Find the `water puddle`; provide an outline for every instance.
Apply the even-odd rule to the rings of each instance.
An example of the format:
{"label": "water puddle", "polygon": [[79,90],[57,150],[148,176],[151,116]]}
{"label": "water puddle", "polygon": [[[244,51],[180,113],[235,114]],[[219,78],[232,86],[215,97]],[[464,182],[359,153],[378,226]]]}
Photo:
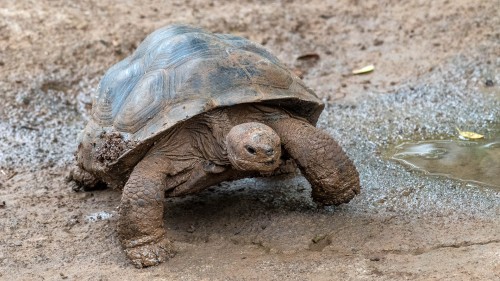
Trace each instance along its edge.
{"label": "water puddle", "polygon": [[500,189],[500,136],[494,139],[474,141],[454,140],[443,140],[425,141],[414,143],[404,143],[396,146],[391,152],[390,158],[398,161],[414,169],[420,170],[431,175],[442,175],[462,180],[477,182],[495,187]]}

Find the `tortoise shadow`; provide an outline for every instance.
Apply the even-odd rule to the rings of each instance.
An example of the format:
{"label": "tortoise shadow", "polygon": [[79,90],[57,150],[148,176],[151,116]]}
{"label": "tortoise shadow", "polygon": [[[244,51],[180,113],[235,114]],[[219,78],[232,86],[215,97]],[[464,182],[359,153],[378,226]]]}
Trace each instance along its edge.
{"label": "tortoise shadow", "polygon": [[270,178],[245,179],[227,183],[225,182],[194,195],[176,198],[167,198],[165,206],[165,220],[169,235],[178,241],[190,241],[198,239],[207,239],[212,235],[232,236],[243,232],[261,228],[268,222],[280,216],[287,216],[291,213],[297,212],[303,214],[313,216],[317,211],[316,205],[311,198],[311,189],[305,178],[287,175]]}

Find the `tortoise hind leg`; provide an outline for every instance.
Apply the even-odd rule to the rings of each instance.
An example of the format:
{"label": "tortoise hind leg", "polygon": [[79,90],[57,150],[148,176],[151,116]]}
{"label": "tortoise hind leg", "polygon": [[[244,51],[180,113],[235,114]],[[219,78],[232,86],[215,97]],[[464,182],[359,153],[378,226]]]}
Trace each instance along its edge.
{"label": "tortoise hind leg", "polygon": [[90,191],[104,189],[107,187],[105,183],[90,173],[86,171],[75,165],[76,166],[72,167],[65,179],[67,182],[72,184],[72,189],[75,191]]}
{"label": "tortoise hind leg", "polygon": [[165,236],[166,232],[164,228],[163,216],[166,181],[166,176],[165,169],[168,169],[168,161],[163,160],[158,157],[150,157],[144,159],[136,165],[127,182],[124,188],[119,209],[118,233],[122,244],[128,257],[135,266],[139,268],[156,265],[175,255],[171,243]]}
{"label": "tortoise hind leg", "polygon": [[295,159],[302,173],[310,183],[312,188],[312,197],[315,202],[325,205],[337,205],[349,202],[354,196],[360,192],[359,176],[355,166],[335,140],[325,132],[304,121],[292,118],[281,118],[271,122],[269,124],[278,134],[286,151]]}

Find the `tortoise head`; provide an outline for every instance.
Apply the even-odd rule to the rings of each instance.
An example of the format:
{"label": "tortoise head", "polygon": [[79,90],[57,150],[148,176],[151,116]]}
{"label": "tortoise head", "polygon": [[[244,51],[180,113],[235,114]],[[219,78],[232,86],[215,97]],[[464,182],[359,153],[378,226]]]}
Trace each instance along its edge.
{"label": "tortoise head", "polygon": [[228,157],[233,167],[239,170],[252,171],[256,171],[266,173],[273,171],[280,165],[281,149],[281,140],[277,133],[270,127],[261,123],[252,122],[235,125],[226,136],[226,144]]}

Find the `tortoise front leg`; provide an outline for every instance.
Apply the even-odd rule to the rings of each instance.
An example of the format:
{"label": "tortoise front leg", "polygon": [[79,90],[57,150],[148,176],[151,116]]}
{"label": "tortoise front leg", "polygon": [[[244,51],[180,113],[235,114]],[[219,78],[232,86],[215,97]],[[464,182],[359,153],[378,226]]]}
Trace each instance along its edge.
{"label": "tortoise front leg", "polygon": [[124,188],[119,209],[118,233],[122,244],[128,257],[135,266],[139,268],[156,265],[166,260],[175,254],[170,242],[165,235],[163,216],[166,179],[166,175],[164,171],[165,165],[164,161],[153,158],[146,158],[136,165],[127,182]]}
{"label": "tortoise front leg", "polygon": [[312,187],[312,196],[314,201],[324,205],[337,205],[349,202],[354,196],[360,192],[359,176],[355,166],[335,140],[325,132],[304,121],[292,118],[284,118],[272,121],[269,125],[277,132],[281,139],[282,144],[286,150],[296,161],[302,173],[310,183]]}

